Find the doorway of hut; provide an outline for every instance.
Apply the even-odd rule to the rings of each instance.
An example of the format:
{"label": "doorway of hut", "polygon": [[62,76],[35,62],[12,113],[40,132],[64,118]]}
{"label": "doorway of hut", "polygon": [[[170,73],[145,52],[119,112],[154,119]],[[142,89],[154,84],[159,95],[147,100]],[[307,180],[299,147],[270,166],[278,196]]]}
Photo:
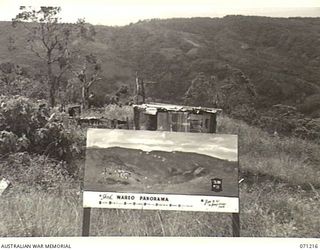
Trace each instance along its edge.
{"label": "doorway of hut", "polygon": [[147,130],[153,130],[153,131],[157,130],[157,116],[155,115],[151,115],[147,114],[145,115],[146,117],[146,126]]}

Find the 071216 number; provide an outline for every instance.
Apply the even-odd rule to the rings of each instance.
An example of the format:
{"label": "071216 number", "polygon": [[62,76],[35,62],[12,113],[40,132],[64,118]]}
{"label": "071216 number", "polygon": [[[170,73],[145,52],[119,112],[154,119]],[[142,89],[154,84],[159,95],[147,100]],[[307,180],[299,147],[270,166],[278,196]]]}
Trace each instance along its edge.
{"label": "071216 number", "polygon": [[300,248],[303,249],[318,249],[318,244],[300,244]]}

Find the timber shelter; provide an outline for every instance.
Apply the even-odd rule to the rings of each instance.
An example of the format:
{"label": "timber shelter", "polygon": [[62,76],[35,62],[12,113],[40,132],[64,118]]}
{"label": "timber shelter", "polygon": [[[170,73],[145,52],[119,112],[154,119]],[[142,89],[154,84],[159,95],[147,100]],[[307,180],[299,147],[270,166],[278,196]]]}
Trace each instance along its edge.
{"label": "timber shelter", "polygon": [[147,104],[133,105],[134,109],[134,126],[136,130],[151,130],[166,131],[187,132],[210,133],[216,133],[217,123],[217,115],[223,111],[221,109],[201,107],[197,107],[176,105],[160,103],[149,103]]}

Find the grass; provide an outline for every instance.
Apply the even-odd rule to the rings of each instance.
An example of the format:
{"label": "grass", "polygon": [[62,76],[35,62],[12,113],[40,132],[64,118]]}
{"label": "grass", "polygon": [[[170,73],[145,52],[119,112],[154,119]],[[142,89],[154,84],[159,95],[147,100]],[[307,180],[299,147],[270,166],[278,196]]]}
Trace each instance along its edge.
{"label": "grass", "polygon": [[81,116],[86,117],[98,117],[102,118],[102,117],[110,119],[110,120],[115,119],[126,121],[127,118],[131,120],[133,119],[133,110],[131,106],[126,106],[120,107],[117,105],[112,104],[114,105],[108,105],[102,108],[86,110],[81,114]]}
{"label": "grass", "polygon": [[81,212],[79,198],[76,192],[70,193],[69,195],[49,194],[43,191],[33,190],[26,193],[21,192],[8,194],[4,198],[0,198],[1,205],[0,236],[16,237],[20,236],[73,236],[81,234],[79,224],[81,216]]}
{"label": "grass", "polygon": [[[221,117],[218,122],[219,133],[235,133],[239,134],[241,176],[244,180],[240,185],[241,236],[256,237],[320,237],[320,175],[319,171],[320,149],[319,145],[294,138],[284,138],[274,137],[260,130],[249,126],[242,122],[232,120],[227,117]],[[6,194],[0,197],[0,236],[81,236],[82,205],[79,181],[74,179],[74,183],[68,183],[68,188],[52,193],[34,189],[25,183],[15,186]],[[96,236],[116,235],[137,236],[231,236],[231,214],[167,211],[149,211],[106,209],[92,209],[91,224],[91,235]],[[117,112],[113,110],[109,112]]]}
{"label": "grass", "polygon": [[[320,237],[320,224],[319,197],[302,190],[298,191],[282,188],[270,182],[262,188],[257,185],[241,185],[241,236],[258,237]],[[106,209],[92,209],[91,224],[91,236],[116,236],[120,235],[139,236],[231,236],[231,216],[227,214],[171,211],[149,211]],[[82,204],[81,199],[76,191],[61,195],[53,194],[49,195],[35,190],[26,194],[20,193],[0,198],[2,209],[1,208],[0,236],[77,236],[81,235]]]}
{"label": "grass", "polygon": [[320,145],[297,138],[292,138],[273,136],[259,129],[251,127],[242,122],[233,120],[227,117],[222,117],[218,122],[219,133],[239,134],[239,158],[240,168],[242,172],[255,176],[270,179],[276,181],[280,181],[295,186],[303,185],[305,189],[311,185],[320,188]]}

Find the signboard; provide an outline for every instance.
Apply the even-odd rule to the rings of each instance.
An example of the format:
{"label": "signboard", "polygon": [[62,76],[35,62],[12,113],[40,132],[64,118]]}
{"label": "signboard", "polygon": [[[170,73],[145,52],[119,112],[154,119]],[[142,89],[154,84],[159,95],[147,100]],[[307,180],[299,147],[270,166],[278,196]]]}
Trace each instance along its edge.
{"label": "signboard", "polygon": [[175,210],[188,211],[225,212],[239,213],[238,170],[238,139],[236,135],[228,135],[136,130],[88,129],[84,184],[83,204],[84,208],[112,208],[135,209]]}
{"label": "signboard", "polygon": [[0,181],[0,195],[2,195],[6,189],[10,186],[10,182],[4,178],[3,177]]}

